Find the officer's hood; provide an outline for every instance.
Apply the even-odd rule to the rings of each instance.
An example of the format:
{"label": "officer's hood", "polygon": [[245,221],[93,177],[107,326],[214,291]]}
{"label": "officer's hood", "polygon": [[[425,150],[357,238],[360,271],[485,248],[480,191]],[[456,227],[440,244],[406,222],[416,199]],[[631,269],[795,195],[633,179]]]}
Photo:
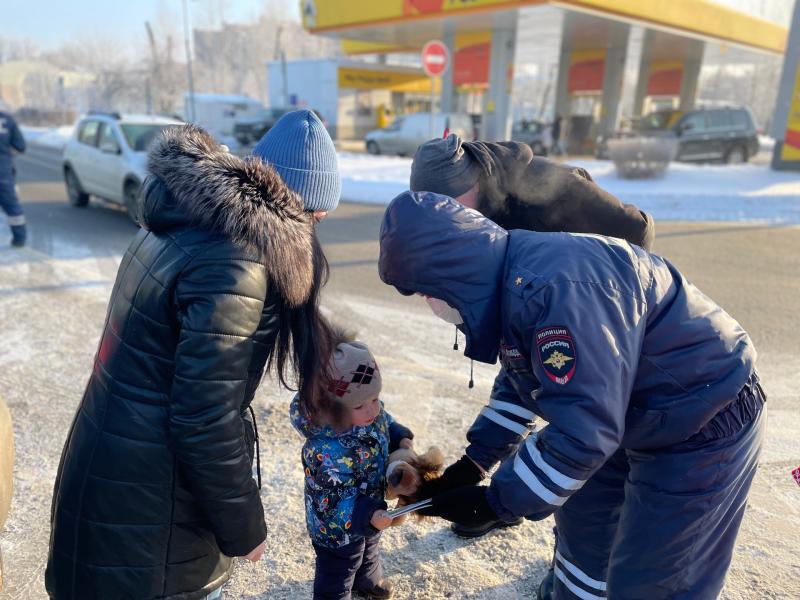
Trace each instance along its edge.
{"label": "officer's hood", "polygon": [[451,198],[427,192],[405,192],[394,199],[387,208],[381,228],[379,270],[381,279],[405,294],[419,293],[445,301],[458,310],[465,322],[461,327],[466,337],[465,356],[485,363],[495,363],[498,354],[500,334],[500,286],[503,273],[509,233],[476,211],[466,208]]}

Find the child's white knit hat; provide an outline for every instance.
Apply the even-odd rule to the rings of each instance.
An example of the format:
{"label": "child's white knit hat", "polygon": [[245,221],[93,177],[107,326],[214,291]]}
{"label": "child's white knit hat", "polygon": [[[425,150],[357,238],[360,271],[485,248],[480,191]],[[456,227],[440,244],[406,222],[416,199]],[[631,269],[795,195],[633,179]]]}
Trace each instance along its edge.
{"label": "child's white knit hat", "polygon": [[332,399],[349,407],[355,407],[378,396],[381,390],[382,382],[381,375],[377,364],[372,354],[366,345],[360,342],[355,341],[338,344],[331,359],[329,367],[330,379],[327,390]]}

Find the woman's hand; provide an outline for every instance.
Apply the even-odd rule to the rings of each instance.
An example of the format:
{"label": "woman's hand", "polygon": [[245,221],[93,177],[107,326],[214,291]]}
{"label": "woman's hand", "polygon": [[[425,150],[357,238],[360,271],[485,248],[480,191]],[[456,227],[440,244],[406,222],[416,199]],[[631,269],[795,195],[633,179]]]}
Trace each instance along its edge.
{"label": "woman's hand", "polygon": [[413,449],[413,443],[412,439],[408,438],[402,438],[399,443],[399,447],[401,448],[408,449]]}
{"label": "woman's hand", "polygon": [[260,560],[265,552],[266,539],[257,546],[252,550],[245,556],[243,558],[251,562],[256,562]]}
{"label": "woman's hand", "polygon": [[381,531],[389,527],[392,523],[392,519],[388,512],[384,510],[376,510],[373,514],[370,520],[371,525],[377,530]]}

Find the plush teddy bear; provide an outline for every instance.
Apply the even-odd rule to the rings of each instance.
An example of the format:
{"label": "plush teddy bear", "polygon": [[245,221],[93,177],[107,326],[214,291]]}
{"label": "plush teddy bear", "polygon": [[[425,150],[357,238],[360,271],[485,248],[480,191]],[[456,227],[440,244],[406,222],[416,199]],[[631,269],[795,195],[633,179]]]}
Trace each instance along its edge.
{"label": "plush teddy bear", "polygon": [[[444,455],[438,447],[430,447],[427,452],[418,455],[413,449],[400,448],[389,455],[386,474],[387,486],[386,499],[391,500],[397,499],[397,508],[425,499],[416,495],[423,481],[428,481],[438,478],[441,474],[444,463]],[[407,514],[393,519],[392,526],[398,525],[405,521]]]}

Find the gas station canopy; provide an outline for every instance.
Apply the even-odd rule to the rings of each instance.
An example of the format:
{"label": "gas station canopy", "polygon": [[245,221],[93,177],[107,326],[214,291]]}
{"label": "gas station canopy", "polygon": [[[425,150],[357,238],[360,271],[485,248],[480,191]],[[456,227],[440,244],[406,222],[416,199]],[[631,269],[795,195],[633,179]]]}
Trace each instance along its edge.
{"label": "gas station canopy", "polygon": [[[482,91],[482,139],[507,139],[510,132],[512,86],[516,40],[522,14],[548,13],[547,7],[556,8],[563,16],[559,26],[561,33],[553,109],[564,117],[593,115],[585,140],[608,135],[615,129],[620,112],[623,75],[631,29],[638,26],[644,31],[632,115],[640,116],[648,98],[676,98],[679,110],[689,110],[694,106],[706,42],[710,42],[768,54],[784,54],[789,31],[780,25],[706,0],[389,0],[373,1],[337,0],[301,0],[303,24],[310,32],[342,39],[344,53],[382,53],[417,51],[431,40],[442,40],[453,57],[452,66],[442,77],[441,110],[451,113],[455,99],[466,91]],[[537,27],[535,18],[525,20],[525,31]],[[553,23],[545,18],[542,28],[553,30]],[[540,7],[546,10],[520,11]]]}
{"label": "gas station canopy", "polygon": [[[728,43],[749,49],[773,53],[784,53],[788,31],[779,25],[703,0],[382,0],[378,2],[357,2],[337,0],[303,0],[302,5],[303,23],[310,32],[354,41],[347,49],[355,53],[368,51],[375,52],[419,49],[429,40],[443,37],[447,29],[459,32],[479,32],[492,28],[493,21],[513,18],[516,10],[524,7],[547,5],[689,38]],[[590,37],[574,36],[588,47],[597,46]]]}

